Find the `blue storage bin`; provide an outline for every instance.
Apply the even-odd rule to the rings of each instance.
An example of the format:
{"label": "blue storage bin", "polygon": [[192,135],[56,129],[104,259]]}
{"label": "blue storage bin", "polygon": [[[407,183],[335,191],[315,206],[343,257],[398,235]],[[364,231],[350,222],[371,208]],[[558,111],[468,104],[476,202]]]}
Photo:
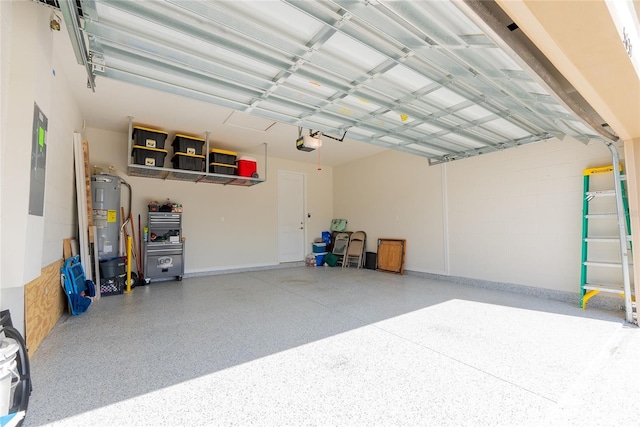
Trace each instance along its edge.
{"label": "blue storage bin", "polygon": [[326,243],[313,243],[313,253],[322,253],[326,252]]}
{"label": "blue storage bin", "polygon": [[326,252],[322,253],[317,253],[315,254],[316,262],[316,266],[322,266],[324,263],[324,258],[326,254]]}

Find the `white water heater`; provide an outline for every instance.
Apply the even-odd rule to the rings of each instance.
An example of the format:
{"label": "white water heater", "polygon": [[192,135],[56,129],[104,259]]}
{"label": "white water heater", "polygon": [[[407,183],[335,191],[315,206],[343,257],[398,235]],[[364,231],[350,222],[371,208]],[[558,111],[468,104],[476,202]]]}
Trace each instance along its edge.
{"label": "white water heater", "polygon": [[119,256],[119,240],[121,221],[120,208],[121,204],[121,189],[122,179],[116,176],[105,174],[91,176],[91,183],[93,222],[96,227],[96,233],[95,240],[97,244],[98,255],[99,261],[112,259]]}

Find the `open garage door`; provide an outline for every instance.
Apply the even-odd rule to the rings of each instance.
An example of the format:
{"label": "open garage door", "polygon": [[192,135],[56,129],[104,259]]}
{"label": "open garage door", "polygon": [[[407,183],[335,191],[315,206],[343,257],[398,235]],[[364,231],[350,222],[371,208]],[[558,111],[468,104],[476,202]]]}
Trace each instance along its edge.
{"label": "open garage door", "polygon": [[603,136],[556,97],[526,63],[468,8],[465,2],[429,1],[224,1],[162,1],[58,0],[79,62],[87,68],[89,86],[100,85],[100,78],[105,77],[178,94],[341,138],[346,134],[350,138],[427,157],[432,164],[449,161],[553,138],[573,137],[585,143]]}

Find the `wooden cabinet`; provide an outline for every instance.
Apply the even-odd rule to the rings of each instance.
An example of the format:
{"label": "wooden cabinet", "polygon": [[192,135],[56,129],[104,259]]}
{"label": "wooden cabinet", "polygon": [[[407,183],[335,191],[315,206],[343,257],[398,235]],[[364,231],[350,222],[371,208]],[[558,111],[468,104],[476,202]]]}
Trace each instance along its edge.
{"label": "wooden cabinet", "polygon": [[378,239],[377,258],[377,270],[386,271],[400,274],[404,274],[404,264],[406,249],[406,239],[392,239],[380,238]]}

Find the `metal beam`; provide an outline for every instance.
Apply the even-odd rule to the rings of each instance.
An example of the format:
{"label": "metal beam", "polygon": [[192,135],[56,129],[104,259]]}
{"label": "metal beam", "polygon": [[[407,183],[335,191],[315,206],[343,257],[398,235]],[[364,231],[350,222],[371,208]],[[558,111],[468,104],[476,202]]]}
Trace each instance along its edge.
{"label": "metal beam", "polygon": [[74,1],[70,0],[59,0],[59,4],[62,15],[63,15],[74,53],[78,64],[84,65],[87,73],[87,84],[90,89],[95,92],[95,84],[94,77],[88,58],[88,53],[83,35],[80,30],[80,18]]}

